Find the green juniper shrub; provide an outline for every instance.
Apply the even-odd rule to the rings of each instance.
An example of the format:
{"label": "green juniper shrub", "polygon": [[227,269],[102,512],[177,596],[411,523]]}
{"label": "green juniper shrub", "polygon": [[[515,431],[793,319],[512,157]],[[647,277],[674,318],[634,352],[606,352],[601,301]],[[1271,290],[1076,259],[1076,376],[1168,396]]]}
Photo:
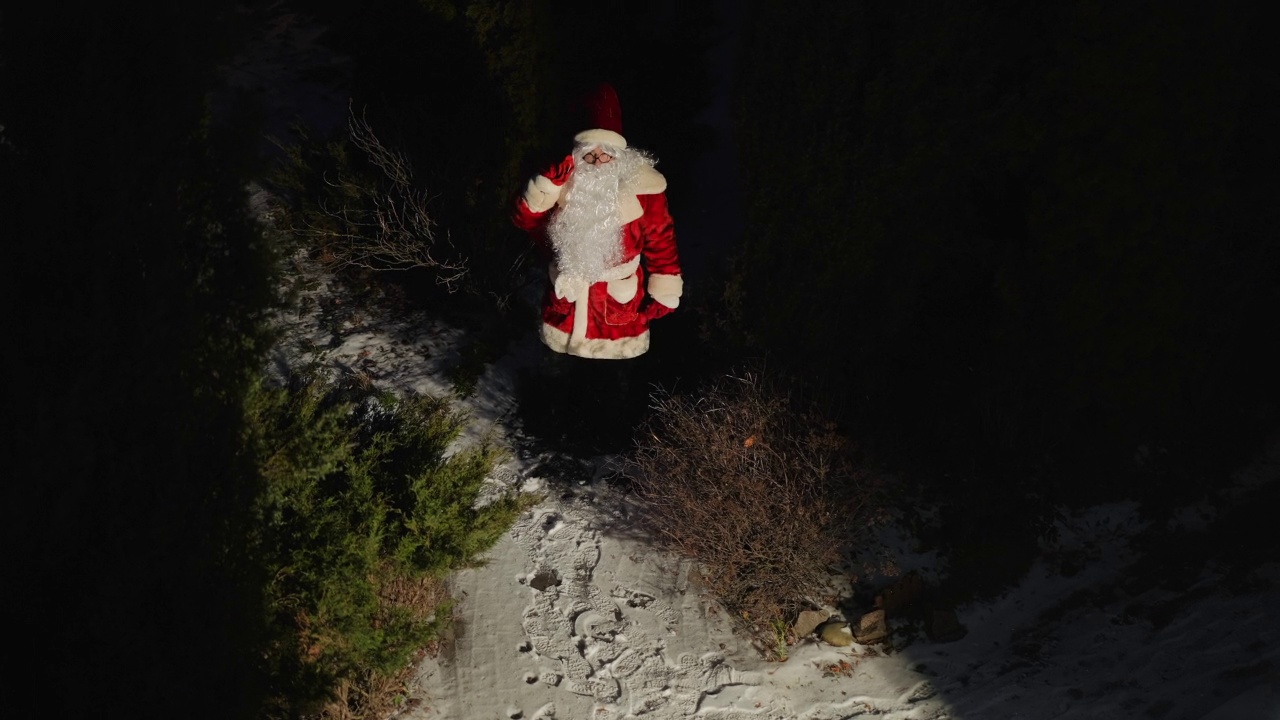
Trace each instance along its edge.
{"label": "green juniper shrub", "polygon": [[262,381],[253,388],[246,405],[245,449],[259,461],[263,488],[254,509],[259,520],[248,551],[268,580],[264,602],[272,638],[266,653],[277,688],[274,713],[285,717],[331,701],[339,684],[395,675],[437,634],[448,616],[448,600],[438,593],[426,595],[434,606],[421,607],[422,593],[403,593],[403,588],[470,564],[497,540],[529,500],[509,492],[487,503],[478,502],[486,479],[502,455],[489,445],[445,455],[462,430],[464,418],[442,401],[418,396],[403,398],[330,383],[322,376],[303,376],[281,388]]}

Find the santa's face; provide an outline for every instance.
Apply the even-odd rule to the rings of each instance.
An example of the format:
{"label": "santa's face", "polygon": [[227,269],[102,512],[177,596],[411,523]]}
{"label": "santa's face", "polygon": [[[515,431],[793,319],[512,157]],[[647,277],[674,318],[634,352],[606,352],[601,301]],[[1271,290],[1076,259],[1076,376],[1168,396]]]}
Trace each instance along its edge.
{"label": "santa's face", "polygon": [[620,263],[622,250],[622,229],[618,209],[619,184],[625,171],[625,163],[619,161],[620,150],[596,145],[576,148],[574,171],[564,190],[561,201],[548,226],[548,233],[556,252],[560,273],[571,278],[592,282],[598,280],[606,270]]}
{"label": "santa's face", "polygon": [[611,163],[615,156],[607,152],[598,146],[596,146],[581,155],[581,159],[588,164],[595,165]]}

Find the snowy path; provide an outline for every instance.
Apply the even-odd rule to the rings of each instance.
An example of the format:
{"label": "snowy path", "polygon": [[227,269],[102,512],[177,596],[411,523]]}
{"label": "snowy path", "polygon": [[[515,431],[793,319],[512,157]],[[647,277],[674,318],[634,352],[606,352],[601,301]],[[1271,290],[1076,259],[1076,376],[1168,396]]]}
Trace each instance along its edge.
{"label": "snowy path", "polygon": [[627,713],[660,719],[690,717],[707,694],[721,694],[727,687],[759,685],[759,676],[733,669],[721,655],[694,646],[689,637],[701,632],[680,633],[682,625],[700,630],[701,623],[682,623],[687,616],[701,614],[697,600],[689,591],[686,563],[655,563],[652,553],[640,556],[623,554],[620,542],[605,542],[583,512],[549,502],[523,517],[492,555],[493,561],[487,568],[462,573],[454,586],[462,604],[452,660],[445,665],[433,695],[457,697],[453,709],[430,717],[619,717]]}
{"label": "snowy path", "polygon": [[[744,639],[735,635],[716,605],[700,595],[690,576],[691,564],[658,554],[641,539],[609,531],[610,525],[624,525],[625,504],[608,489],[589,489],[572,499],[546,502],[525,515],[492,552],[487,566],[461,573],[453,585],[460,602],[453,645],[444,658],[425,664],[420,681],[426,704],[410,716],[425,718],[649,718],[663,720],[696,717],[730,720],[803,717],[812,720],[832,720],[872,713],[888,718],[934,718],[946,716],[922,701],[928,684],[916,681],[907,696],[842,695],[841,682],[821,678],[817,669],[799,658],[785,665],[764,663]],[[810,656],[850,657],[850,651],[809,646]],[[832,702],[815,702],[814,695],[830,694]],[[788,690],[808,684],[790,700]],[[826,686],[814,692],[814,679]]]}

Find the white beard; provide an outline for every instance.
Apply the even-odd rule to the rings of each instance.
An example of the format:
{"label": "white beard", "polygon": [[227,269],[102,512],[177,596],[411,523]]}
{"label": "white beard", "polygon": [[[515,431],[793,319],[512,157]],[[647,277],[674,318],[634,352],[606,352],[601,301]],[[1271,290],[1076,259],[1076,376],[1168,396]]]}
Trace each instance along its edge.
{"label": "white beard", "polygon": [[[548,228],[548,235],[556,252],[557,264],[561,277],[589,283],[598,281],[606,270],[621,264],[623,247],[622,238],[623,225],[619,216],[619,186],[622,179],[630,179],[644,165],[652,165],[652,160],[637,151],[626,149],[617,152],[604,149],[616,158],[610,163],[593,165],[579,160],[566,186],[561,204],[551,219]],[[575,149],[575,157],[579,158],[590,147]]]}
{"label": "white beard", "polygon": [[620,262],[622,229],[618,211],[619,175],[616,161],[602,165],[594,165],[578,162],[566,187],[561,206],[549,222],[548,233],[556,253],[559,273],[569,279],[593,282],[603,275],[604,271]]}

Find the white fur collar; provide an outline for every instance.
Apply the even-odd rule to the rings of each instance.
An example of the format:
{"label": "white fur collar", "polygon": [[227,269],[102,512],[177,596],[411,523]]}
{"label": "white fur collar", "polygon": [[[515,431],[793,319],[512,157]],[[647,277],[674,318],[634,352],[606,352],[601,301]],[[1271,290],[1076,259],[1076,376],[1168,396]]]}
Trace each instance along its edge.
{"label": "white fur collar", "polygon": [[647,166],[642,166],[636,176],[620,187],[620,194],[645,195],[662,193],[667,187],[667,182],[664,176],[654,168]]}

